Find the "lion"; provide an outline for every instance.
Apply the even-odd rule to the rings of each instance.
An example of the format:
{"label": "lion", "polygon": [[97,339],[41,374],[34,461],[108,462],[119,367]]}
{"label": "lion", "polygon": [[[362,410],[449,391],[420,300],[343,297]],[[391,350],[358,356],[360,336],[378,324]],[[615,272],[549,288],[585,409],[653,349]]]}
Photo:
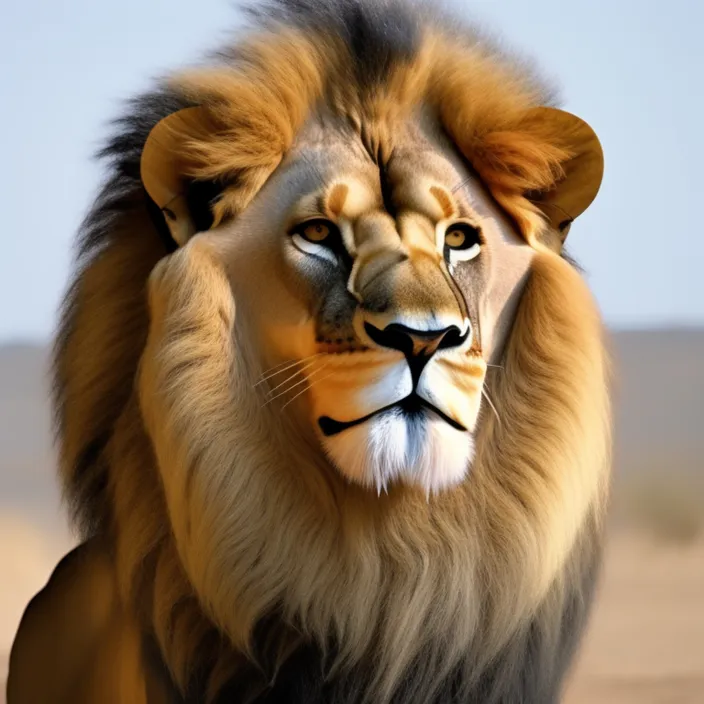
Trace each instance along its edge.
{"label": "lion", "polygon": [[546,704],[556,702],[585,628],[598,575],[610,473],[609,361],[601,316],[580,271],[563,250],[568,229],[597,196],[604,166],[599,140],[587,123],[557,107],[554,92],[526,62],[505,53],[470,26],[429,7],[395,0],[274,0],[253,9],[242,36],[202,64],[166,78],[132,103],[103,153],[112,173],[82,228],[74,280],[65,299],[53,360],[61,477],[84,542],[63,560],[23,617],[11,654],[7,702],[220,702],[315,704]]}

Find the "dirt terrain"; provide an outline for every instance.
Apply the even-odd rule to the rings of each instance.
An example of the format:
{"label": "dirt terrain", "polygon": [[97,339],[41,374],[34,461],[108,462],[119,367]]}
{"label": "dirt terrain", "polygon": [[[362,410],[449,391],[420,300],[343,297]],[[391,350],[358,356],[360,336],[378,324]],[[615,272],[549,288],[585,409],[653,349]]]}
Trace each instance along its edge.
{"label": "dirt terrain", "polygon": [[590,628],[564,698],[564,704],[704,704],[704,536],[685,543],[656,540],[645,536],[615,532],[610,538],[600,592]]}

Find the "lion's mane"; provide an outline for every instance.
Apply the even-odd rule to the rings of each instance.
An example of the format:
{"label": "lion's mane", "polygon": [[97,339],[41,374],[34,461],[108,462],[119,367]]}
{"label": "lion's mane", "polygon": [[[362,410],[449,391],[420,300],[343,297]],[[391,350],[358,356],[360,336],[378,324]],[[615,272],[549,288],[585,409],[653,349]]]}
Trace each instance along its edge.
{"label": "lion's mane", "polygon": [[[552,101],[540,82],[524,67],[500,54],[476,33],[451,31],[443,21],[398,3],[364,4],[350,2],[276,5],[257,19],[255,38],[217,56],[214,66],[171,80],[135,101],[103,154],[112,172],[82,230],[76,276],[66,299],[55,351],[55,400],[62,478],[84,536],[102,535],[113,548],[121,598],[153,641],[182,692],[214,698],[233,680],[252,696],[277,672],[282,688],[293,670],[305,671],[311,650],[326,667],[327,682],[311,669],[310,682],[331,701],[418,702],[480,701],[485,702],[543,701],[567,666],[587,612],[597,564],[609,469],[609,411],[606,358],[600,319],[584,281],[567,260],[546,250],[536,255],[500,367],[491,369],[487,384],[497,414],[483,414],[471,476],[458,488],[429,499],[415,490],[398,488],[378,498],[316,469],[311,448],[271,432],[277,418],[250,398],[257,368],[247,341],[227,333],[235,313],[226,278],[215,268],[202,267],[222,316],[204,325],[198,345],[174,338],[158,372],[139,368],[151,333],[147,281],[171,248],[157,226],[140,181],[139,158],[149,131],[162,118],[190,104],[206,105],[221,130],[190,146],[202,165],[192,176],[237,177],[237,189],[219,200],[217,219],[241,212],[288,147],[314,100],[355,104],[350,113],[413,102],[429,85],[454,140],[523,231],[538,223],[536,209],[520,194],[541,188],[558,174],[563,153],[554,138],[520,122],[527,108]],[[201,475],[200,491],[228,495],[227,514],[193,513],[191,476]],[[182,294],[184,331],[199,320],[197,276]],[[220,547],[222,572],[203,560],[197,546],[206,529]],[[171,473],[181,509],[167,511],[162,475]],[[237,603],[236,614],[221,611],[225,603]]]}

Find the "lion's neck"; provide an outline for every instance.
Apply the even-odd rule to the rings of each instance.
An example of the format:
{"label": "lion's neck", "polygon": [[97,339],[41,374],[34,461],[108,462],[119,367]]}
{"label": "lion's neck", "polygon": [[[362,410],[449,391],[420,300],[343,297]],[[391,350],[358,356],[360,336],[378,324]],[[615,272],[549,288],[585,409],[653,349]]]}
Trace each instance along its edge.
{"label": "lion's neck", "polygon": [[[461,486],[433,498],[400,486],[381,496],[347,484],[312,456],[310,443],[301,441],[282,418],[264,412],[251,391],[251,380],[216,344],[206,347],[208,378],[199,381],[195,366],[192,383],[212,389],[206,401],[218,414],[191,408],[198,394],[185,383],[169,389],[176,398],[170,408],[149,411],[151,443],[134,415],[125,415],[114,457],[133,463],[153,459],[116,482],[116,521],[129,527],[118,533],[126,597],[150,603],[149,620],[176,680],[185,685],[198,662],[216,662],[212,681],[225,683],[230,673],[241,669],[254,634],[268,618],[278,623],[275,653],[284,654],[297,643],[290,634],[299,634],[304,647],[332,648],[332,666],[371,664],[376,701],[387,701],[411,669],[432,689],[460,666],[474,676],[523,632],[549,597],[559,614],[565,601],[566,566],[592,507],[598,504],[607,465],[608,416],[600,326],[590,300],[576,288],[578,278],[564,262],[536,257],[503,365],[489,386],[500,417],[484,416],[477,441],[477,455],[469,477]],[[169,418],[188,419],[182,433]],[[564,308],[568,296],[580,315]],[[156,448],[160,470],[155,470],[152,448]]]}

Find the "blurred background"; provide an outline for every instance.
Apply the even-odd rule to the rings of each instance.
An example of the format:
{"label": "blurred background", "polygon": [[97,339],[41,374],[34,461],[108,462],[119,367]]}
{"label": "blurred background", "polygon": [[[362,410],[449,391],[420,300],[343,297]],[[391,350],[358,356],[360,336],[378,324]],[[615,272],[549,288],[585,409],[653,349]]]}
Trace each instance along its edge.
{"label": "blurred background", "polygon": [[[702,130],[704,46],[700,39],[704,6],[694,0],[670,0],[667,4],[629,0],[457,0],[452,3],[518,51],[525,52],[563,89],[564,107],[589,121],[603,141],[607,171],[599,198],[569,233],[569,251],[582,264],[611,331],[616,373],[616,470],[609,542],[596,612],[565,698],[566,704],[671,704],[704,702],[704,238],[697,209],[704,151]],[[74,234],[101,182],[102,170],[92,157],[125,99],[149,85],[150,78],[194,60],[226,39],[238,20],[237,9],[226,0],[124,0],[98,3],[93,0],[25,0],[4,5],[0,27],[0,142],[6,166],[0,173],[3,224],[0,282],[0,684],[5,679],[5,659],[24,607],[73,541],[60,504],[47,395],[47,361],[60,298],[68,279]]]}

